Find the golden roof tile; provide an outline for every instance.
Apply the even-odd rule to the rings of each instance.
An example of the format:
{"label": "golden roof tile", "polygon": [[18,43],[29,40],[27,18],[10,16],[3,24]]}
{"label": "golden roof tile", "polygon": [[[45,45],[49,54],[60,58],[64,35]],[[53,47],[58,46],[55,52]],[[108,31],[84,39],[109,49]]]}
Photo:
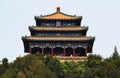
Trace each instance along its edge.
{"label": "golden roof tile", "polygon": [[58,30],[56,31],[72,31],[76,30],[74,31],[79,30],[84,30],[89,28],[87,27],[29,27],[34,30],[39,30],[52,31],[52,30],[54,31]]}
{"label": "golden roof tile", "polygon": [[68,41],[86,41],[94,39],[94,37],[85,37],[87,36],[81,37],[36,37],[32,36],[28,36],[26,37],[25,38],[25,39],[30,40],[34,40],[38,41],[42,40],[47,41],[65,41],[63,40]]}
{"label": "golden roof tile", "polygon": [[56,12],[56,13],[49,15],[43,16],[40,18],[47,19],[75,19],[76,17],[77,16],[68,15],[60,12]]}
{"label": "golden roof tile", "polygon": [[[57,11],[54,13],[47,15],[42,15],[44,16],[40,15],[42,16],[36,16],[37,18],[44,19],[75,19],[79,18],[79,16],[73,15],[69,15],[62,12],[60,12],[60,7],[57,7]],[[80,17],[82,17],[81,15]]]}

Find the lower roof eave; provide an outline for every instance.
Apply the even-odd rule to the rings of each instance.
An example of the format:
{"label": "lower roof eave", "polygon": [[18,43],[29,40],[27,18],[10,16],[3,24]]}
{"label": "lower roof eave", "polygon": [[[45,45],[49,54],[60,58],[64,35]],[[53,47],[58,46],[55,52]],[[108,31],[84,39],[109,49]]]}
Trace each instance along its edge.
{"label": "lower roof eave", "polygon": [[34,42],[32,41],[37,42],[52,42],[50,41],[57,42],[65,42],[69,41],[74,42],[94,42],[94,39],[88,40],[40,40],[28,39],[23,39],[21,40],[27,41]]}
{"label": "lower roof eave", "polygon": [[50,37],[46,36],[48,37],[44,36],[25,36],[21,38],[24,40],[29,40],[42,41],[84,41],[95,40],[95,37],[91,37],[90,35],[90,37],[86,36],[82,36],[72,37],[68,37],[58,36]]}

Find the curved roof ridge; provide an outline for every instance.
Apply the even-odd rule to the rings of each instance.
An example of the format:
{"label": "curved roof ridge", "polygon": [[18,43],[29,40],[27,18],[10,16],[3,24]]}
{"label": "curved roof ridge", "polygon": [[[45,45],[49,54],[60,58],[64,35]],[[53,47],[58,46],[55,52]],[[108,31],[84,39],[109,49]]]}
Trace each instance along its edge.
{"label": "curved roof ridge", "polygon": [[60,11],[60,8],[57,8],[57,11],[53,13],[47,15],[35,16],[36,17],[39,19],[77,19],[83,16],[70,15],[65,13],[64,13]]}
{"label": "curved roof ridge", "polygon": [[66,16],[75,17],[77,17],[75,15],[71,15],[61,12],[56,12],[46,15],[42,15],[41,17],[51,16],[55,14],[59,14],[57,13],[62,14]]}

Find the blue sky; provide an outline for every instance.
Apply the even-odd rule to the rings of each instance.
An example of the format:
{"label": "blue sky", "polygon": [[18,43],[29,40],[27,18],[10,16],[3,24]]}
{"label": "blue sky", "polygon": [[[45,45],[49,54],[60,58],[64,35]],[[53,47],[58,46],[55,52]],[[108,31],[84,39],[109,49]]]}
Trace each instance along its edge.
{"label": "blue sky", "polygon": [[59,6],[61,7],[61,11],[68,14],[80,16],[83,16],[82,25],[89,26],[89,29],[87,33],[88,36],[95,36],[96,38],[93,49],[93,53],[102,55],[104,57],[110,57],[113,52],[115,45],[117,46],[117,49],[120,55],[120,34],[119,36],[120,30],[120,0],[1,0],[0,3],[0,37],[1,35],[0,42],[0,61],[1,59],[6,57],[11,61],[13,61],[17,56],[21,55],[25,55],[23,45],[21,38],[21,36],[30,35],[30,33],[28,29],[28,26],[35,25],[34,16],[50,14],[56,11],[56,7]]}

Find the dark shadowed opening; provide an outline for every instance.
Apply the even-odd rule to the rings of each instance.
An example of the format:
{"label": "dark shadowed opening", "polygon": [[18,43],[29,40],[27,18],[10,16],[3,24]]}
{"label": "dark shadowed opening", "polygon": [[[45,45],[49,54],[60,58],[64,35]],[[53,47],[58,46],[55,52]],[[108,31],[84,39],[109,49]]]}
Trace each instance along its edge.
{"label": "dark shadowed opening", "polygon": [[38,47],[34,47],[33,49],[32,47],[32,54],[36,54],[38,52],[42,53],[42,49]]}
{"label": "dark shadowed opening", "polygon": [[63,53],[63,48],[59,47],[55,47],[57,48],[54,48],[54,55],[61,56],[65,55]]}
{"label": "dark shadowed opening", "polygon": [[73,56],[73,49],[71,47],[67,47],[69,48],[66,48],[66,56]]}
{"label": "dark shadowed opening", "polygon": [[52,53],[51,49],[52,51],[52,49],[48,47],[47,47],[45,48],[44,49],[44,54],[47,55],[49,54],[50,56]]}
{"label": "dark shadowed opening", "polygon": [[78,56],[85,56],[85,49],[81,47],[77,47],[75,50],[75,55]]}

